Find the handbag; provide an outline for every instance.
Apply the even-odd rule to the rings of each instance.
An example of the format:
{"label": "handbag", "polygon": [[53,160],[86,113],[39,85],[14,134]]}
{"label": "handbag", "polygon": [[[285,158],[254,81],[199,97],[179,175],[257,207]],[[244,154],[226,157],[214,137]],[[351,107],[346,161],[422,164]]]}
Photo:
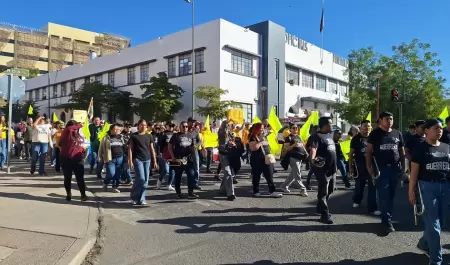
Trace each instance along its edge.
{"label": "handbag", "polygon": [[263,147],[262,146],[260,147],[263,154],[264,156],[266,166],[267,165],[275,164],[276,162],[275,156],[272,154],[266,154]]}

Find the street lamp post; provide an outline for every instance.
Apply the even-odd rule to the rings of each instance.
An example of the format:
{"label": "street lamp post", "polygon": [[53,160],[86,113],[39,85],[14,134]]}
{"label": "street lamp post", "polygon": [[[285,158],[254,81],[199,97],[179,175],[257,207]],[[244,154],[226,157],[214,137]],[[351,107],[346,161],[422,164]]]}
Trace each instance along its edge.
{"label": "street lamp post", "polygon": [[262,119],[265,119],[265,111],[264,98],[265,94],[264,93],[267,89],[267,88],[263,86],[264,87],[259,88],[261,89],[261,113]]}
{"label": "street lamp post", "polygon": [[192,57],[191,61],[192,67],[191,65],[192,77],[192,117],[196,116],[195,115],[195,94],[194,96],[195,90],[195,69],[196,71],[195,62],[195,14],[195,5],[194,1],[190,0],[185,0],[185,2],[192,5]]}

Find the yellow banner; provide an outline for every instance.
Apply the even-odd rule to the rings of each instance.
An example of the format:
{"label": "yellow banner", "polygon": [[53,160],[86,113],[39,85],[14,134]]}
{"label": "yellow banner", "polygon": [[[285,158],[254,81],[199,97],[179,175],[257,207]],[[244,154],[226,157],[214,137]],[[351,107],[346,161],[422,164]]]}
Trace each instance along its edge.
{"label": "yellow banner", "polygon": [[77,121],[77,122],[81,123],[85,124],[84,123],[87,118],[87,111],[85,110],[74,110],[73,113],[73,120]]}

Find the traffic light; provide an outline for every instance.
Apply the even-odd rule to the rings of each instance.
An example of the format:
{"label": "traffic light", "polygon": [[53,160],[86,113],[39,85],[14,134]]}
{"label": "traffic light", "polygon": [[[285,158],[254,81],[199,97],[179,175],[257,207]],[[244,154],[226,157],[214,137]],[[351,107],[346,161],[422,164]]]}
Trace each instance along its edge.
{"label": "traffic light", "polygon": [[397,89],[393,89],[392,91],[391,89],[391,97],[392,101],[397,102],[399,101],[399,94]]}

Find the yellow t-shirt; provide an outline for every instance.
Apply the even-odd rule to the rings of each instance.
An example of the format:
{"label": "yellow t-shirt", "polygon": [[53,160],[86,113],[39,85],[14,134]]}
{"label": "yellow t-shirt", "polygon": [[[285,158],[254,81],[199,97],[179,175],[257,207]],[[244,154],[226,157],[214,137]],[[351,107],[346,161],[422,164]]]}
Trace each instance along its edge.
{"label": "yellow t-shirt", "polygon": [[248,129],[244,129],[242,133],[242,141],[245,146],[248,142],[249,131]]}
{"label": "yellow t-shirt", "polygon": [[58,131],[54,134],[53,138],[54,137],[55,146],[58,147],[59,147],[60,137],[61,139],[62,130],[58,129]]}
{"label": "yellow t-shirt", "polygon": [[[7,126],[0,125],[1,137],[2,139],[6,139],[7,135]],[[13,137],[15,136],[15,133],[13,129],[10,129],[10,136]]]}

